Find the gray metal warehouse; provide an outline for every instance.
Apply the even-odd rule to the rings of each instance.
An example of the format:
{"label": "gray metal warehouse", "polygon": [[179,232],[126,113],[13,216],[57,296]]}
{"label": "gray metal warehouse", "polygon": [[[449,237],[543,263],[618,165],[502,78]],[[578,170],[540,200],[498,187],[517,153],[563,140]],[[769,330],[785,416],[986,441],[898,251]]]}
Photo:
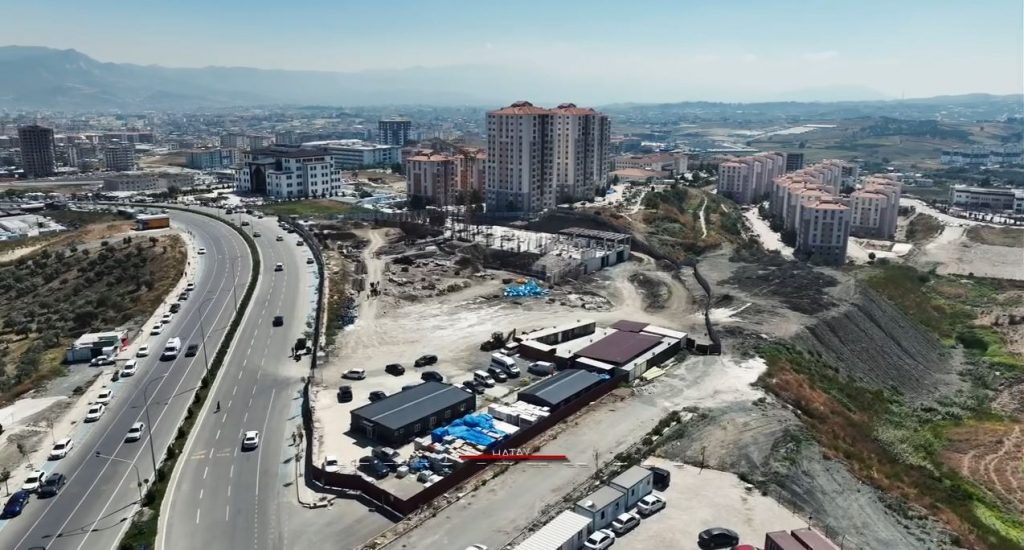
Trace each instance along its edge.
{"label": "gray metal warehouse", "polygon": [[598,374],[580,369],[566,369],[519,392],[518,398],[522,401],[535,405],[549,407],[554,410],[600,384],[606,378]]}
{"label": "gray metal warehouse", "polygon": [[398,446],[475,410],[475,395],[469,392],[448,384],[433,382],[424,382],[406,390],[396,393],[381,400],[352,410],[350,429],[352,433],[362,435],[381,443]]}

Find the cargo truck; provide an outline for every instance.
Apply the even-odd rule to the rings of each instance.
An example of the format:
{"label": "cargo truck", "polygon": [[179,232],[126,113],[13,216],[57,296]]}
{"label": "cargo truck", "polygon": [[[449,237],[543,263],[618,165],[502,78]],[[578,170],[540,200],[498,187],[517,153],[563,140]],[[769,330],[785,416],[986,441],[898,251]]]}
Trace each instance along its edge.
{"label": "cargo truck", "polygon": [[136,229],[140,231],[167,228],[170,226],[170,219],[168,215],[164,214],[158,214],[154,215],[141,215],[136,217]]}

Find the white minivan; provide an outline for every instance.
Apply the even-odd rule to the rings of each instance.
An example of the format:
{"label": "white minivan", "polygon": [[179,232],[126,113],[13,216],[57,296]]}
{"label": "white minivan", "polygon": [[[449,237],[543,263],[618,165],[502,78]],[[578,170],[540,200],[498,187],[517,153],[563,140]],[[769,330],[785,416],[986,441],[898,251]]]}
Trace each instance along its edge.
{"label": "white minivan", "polygon": [[505,371],[510,377],[517,377],[520,375],[520,371],[514,359],[506,355],[499,353],[494,353],[491,357],[490,365]]}
{"label": "white minivan", "polygon": [[479,383],[486,387],[494,387],[495,383],[494,379],[486,372],[482,370],[476,370],[473,374],[474,380]]}

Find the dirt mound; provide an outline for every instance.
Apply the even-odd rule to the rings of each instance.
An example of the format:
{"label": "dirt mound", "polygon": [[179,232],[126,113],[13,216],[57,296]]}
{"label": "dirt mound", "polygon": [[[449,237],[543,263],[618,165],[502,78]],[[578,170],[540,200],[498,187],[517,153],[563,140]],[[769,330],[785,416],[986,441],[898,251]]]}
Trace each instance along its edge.
{"label": "dirt mound", "polygon": [[643,298],[644,306],[644,310],[657,310],[664,309],[671,297],[671,290],[666,282],[642,272],[636,272],[629,276],[629,281],[637,287]]}
{"label": "dirt mound", "polygon": [[861,286],[856,298],[838,312],[809,327],[795,338],[797,342],[816,353],[838,369],[842,374],[871,387],[882,389],[894,389],[914,400],[928,398],[959,385],[958,367],[944,351],[944,346],[934,335],[907,318],[891,304],[871,289]]}
{"label": "dirt mound", "polygon": [[736,267],[731,276],[724,280],[724,284],[734,286],[754,296],[763,295],[775,298],[794,311],[805,314],[814,314],[830,309],[837,304],[828,297],[825,289],[834,287],[839,283],[836,278],[824,272],[811,267],[805,263],[785,260],[781,256],[767,255],[763,264],[746,264]]}
{"label": "dirt mound", "polygon": [[801,515],[813,517],[813,523],[829,530],[835,540],[843,539],[847,548],[945,548],[951,545],[931,540],[936,537],[937,527],[928,521],[909,521],[893,512],[887,505],[887,496],[858,481],[841,463],[823,458],[823,452],[791,412],[768,400],[727,410],[719,409],[698,420],[691,421],[683,438],[660,449],[658,454],[667,458],[699,465],[702,459],[707,467],[735,472],[744,480]]}

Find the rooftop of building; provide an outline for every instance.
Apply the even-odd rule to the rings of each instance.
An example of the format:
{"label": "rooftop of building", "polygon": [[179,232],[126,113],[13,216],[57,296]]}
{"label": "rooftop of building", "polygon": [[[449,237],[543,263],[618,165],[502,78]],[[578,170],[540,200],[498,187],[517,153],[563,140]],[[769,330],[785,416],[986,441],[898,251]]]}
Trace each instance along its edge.
{"label": "rooftop of building", "polygon": [[524,389],[519,392],[520,398],[524,395],[532,396],[550,404],[557,404],[580,392],[590,388],[601,382],[602,376],[582,369],[568,369],[540,381]]}
{"label": "rooftop of building", "polygon": [[327,140],[307,142],[302,144],[302,147],[314,147],[327,150],[334,149],[349,149],[368,150],[397,148],[398,146],[375,143],[357,139],[344,139],[340,140]]}
{"label": "rooftop of building", "polygon": [[304,143],[303,146],[291,146],[277,145],[252,151],[253,158],[264,157],[287,158],[305,158],[319,156],[324,156],[330,154],[327,150],[317,147],[308,147]]}
{"label": "rooftop of building", "polygon": [[618,489],[606,485],[577,502],[577,505],[591,512],[603,509],[623,496],[623,492]]}
{"label": "rooftop of building", "polygon": [[407,158],[407,161],[432,162],[454,161],[454,157],[451,155],[440,153],[430,153],[428,154],[418,154]]}
{"label": "rooftop of building", "polygon": [[506,107],[488,112],[489,115],[565,115],[596,115],[600,113],[591,108],[581,108],[572,103],[563,103],[551,109],[536,106],[527,101],[517,101]]}
{"label": "rooftop of building", "polygon": [[449,384],[434,382],[423,382],[415,386],[386,397],[379,401],[368,404],[353,410],[352,413],[392,429],[401,428],[432,413],[454,405],[474,396],[470,393]]}
{"label": "rooftop of building", "polygon": [[561,547],[576,534],[582,531],[590,524],[591,520],[569,510],[565,510],[517,546],[515,550],[548,550]]}
{"label": "rooftop of building", "polygon": [[628,488],[636,485],[646,478],[653,476],[653,473],[649,470],[640,466],[634,465],[611,480],[611,483],[620,487],[624,487]]}
{"label": "rooftop of building", "polygon": [[646,334],[619,331],[615,331],[601,339],[578,351],[577,355],[616,365],[622,365],[656,346],[662,339],[658,337]]}

